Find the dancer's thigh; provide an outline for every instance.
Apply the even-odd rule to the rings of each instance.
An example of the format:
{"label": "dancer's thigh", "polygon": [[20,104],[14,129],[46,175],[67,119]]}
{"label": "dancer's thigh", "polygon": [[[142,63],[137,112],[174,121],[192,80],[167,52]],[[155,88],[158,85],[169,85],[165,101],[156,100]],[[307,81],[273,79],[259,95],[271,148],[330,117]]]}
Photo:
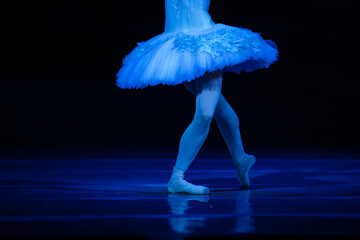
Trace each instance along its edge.
{"label": "dancer's thigh", "polygon": [[[231,107],[221,92],[217,105],[216,106],[216,107],[214,115],[217,116],[221,116],[225,115],[226,108],[227,109],[231,108]],[[197,79],[189,82],[185,82],[184,85],[187,89],[188,90],[195,96],[197,95],[196,92],[196,83]]]}
{"label": "dancer's thigh", "polygon": [[222,71],[218,71],[214,72],[208,73],[201,77],[196,80],[196,111],[203,116],[213,117],[219,99],[221,94],[222,82],[222,75],[223,77]]}
{"label": "dancer's thigh", "polygon": [[[220,85],[220,92],[221,90],[221,85],[222,75],[222,71],[215,71],[217,72],[209,73],[208,73],[201,77],[196,79],[189,82],[184,82],[183,84],[192,94],[196,96],[197,94],[197,86],[198,86],[205,82],[209,82],[210,79],[215,78],[221,78],[220,83],[218,80],[217,83],[219,83],[214,85]],[[213,83],[216,81],[210,81]],[[215,87],[216,89],[216,86]]]}

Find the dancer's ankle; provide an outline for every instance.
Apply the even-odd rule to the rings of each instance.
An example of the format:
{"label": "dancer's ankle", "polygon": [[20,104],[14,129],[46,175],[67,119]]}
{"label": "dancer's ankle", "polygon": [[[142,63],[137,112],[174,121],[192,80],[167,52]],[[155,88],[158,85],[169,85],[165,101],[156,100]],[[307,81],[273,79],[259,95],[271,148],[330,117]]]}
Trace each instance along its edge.
{"label": "dancer's ankle", "polygon": [[172,173],[171,178],[182,179],[184,179],[184,171],[179,169],[175,167],[174,166]]}

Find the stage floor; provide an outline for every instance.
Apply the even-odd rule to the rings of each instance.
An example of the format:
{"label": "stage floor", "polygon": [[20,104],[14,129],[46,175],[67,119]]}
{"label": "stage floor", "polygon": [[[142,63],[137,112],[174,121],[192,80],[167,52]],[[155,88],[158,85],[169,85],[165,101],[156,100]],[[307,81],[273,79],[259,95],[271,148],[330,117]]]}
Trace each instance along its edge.
{"label": "stage floor", "polygon": [[[250,172],[251,189],[242,189],[235,176],[235,172],[230,158],[213,156],[196,158],[185,175],[186,179],[195,184],[201,184],[209,187],[211,191],[210,195],[201,196],[178,194],[168,194],[166,185],[175,162],[174,158],[156,158],[156,153],[148,154],[139,148],[141,158],[116,157],[97,155],[93,157],[74,157],[71,153],[57,158],[45,157],[26,159],[19,157],[9,159],[3,158],[0,162],[0,238],[86,238],[163,239],[183,239],[212,238],[241,239],[262,238],[272,236],[280,239],[302,234],[319,237],[329,235],[347,237],[360,237],[360,159],[339,155],[328,158],[323,155],[294,153],[279,157],[266,154],[258,154],[256,163]],[[134,151],[132,156],[138,155]]]}

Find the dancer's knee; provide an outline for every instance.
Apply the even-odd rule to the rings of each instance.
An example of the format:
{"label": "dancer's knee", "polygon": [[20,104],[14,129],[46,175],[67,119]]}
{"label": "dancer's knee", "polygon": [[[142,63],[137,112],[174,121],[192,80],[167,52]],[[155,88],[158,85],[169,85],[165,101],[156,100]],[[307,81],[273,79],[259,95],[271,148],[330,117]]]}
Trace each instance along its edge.
{"label": "dancer's knee", "polygon": [[193,123],[197,125],[198,129],[199,129],[202,131],[208,131],[213,117],[214,113],[209,111],[202,111],[195,114],[194,120],[193,118]]}
{"label": "dancer's knee", "polygon": [[212,119],[214,115],[214,110],[210,109],[205,109],[207,110],[201,110],[199,115],[200,115],[201,120],[205,123],[207,123],[211,122]]}

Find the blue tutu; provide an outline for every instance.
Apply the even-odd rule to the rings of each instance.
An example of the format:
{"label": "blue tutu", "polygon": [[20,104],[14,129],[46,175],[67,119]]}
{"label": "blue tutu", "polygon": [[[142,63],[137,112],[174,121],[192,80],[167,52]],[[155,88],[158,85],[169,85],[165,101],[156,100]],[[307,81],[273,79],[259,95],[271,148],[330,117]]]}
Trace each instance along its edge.
{"label": "blue tutu", "polygon": [[165,31],[158,35],[144,42],[140,42],[123,60],[121,68],[117,74],[117,78],[116,83],[118,87],[125,89],[130,89],[134,88],[138,89],[160,84],[167,85],[177,85],[187,81],[191,81],[203,75],[207,72],[222,70],[225,72],[231,72],[240,73],[245,71],[250,72],[262,68],[267,68],[278,59],[278,50],[276,45],[272,40],[263,40],[260,34],[244,28],[231,26],[220,23],[214,23],[208,13],[210,0],[165,0],[165,6],[166,12]]}

